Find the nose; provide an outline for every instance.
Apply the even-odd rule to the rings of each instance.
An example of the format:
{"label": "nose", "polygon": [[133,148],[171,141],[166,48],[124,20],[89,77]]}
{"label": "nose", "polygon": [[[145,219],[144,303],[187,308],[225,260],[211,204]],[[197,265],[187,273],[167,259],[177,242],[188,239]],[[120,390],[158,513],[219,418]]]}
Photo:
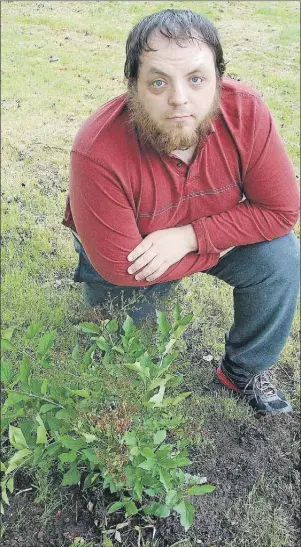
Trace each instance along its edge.
{"label": "nose", "polygon": [[186,104],[187,104],[188,101],[186,92],[183,85],[177,85],[172,87],[170,93],[168,101],[168,104],[175,107],[176,106],[180,106]]}

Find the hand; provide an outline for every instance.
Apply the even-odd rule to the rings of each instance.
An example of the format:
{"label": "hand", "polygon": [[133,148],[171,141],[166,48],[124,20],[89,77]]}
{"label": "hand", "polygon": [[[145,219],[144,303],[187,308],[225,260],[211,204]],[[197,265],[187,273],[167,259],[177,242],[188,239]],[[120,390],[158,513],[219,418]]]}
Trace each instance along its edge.
{"label": "hand", "polygon": [[134,260],[133,264],[128,268],[127,272],[133,274],[145,266],[147,266],[134,277],[139,280],[146,278],[147,281],[153,281],[162,275],[169,267],[177,262],[190,252],[197,250],[197,239],[193,227],[189,225],[181,227],[177,227],[156,231],[146,236],[143,240],[127,257],[130,261]]}

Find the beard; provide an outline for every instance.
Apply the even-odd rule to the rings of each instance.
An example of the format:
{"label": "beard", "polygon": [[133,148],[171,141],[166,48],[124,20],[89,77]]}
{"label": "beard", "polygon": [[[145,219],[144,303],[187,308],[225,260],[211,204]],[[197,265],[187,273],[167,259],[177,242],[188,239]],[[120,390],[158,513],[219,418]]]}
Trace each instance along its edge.
{"label": "beard", "polygon": [[139,138],[144,145],[151,148],[161,154],[169,154],[175,150],[185,150],[196,145],[209,134],[211,128],[211,124],[219,115],[220,95],[221,83],[217,82],[216,90],[212,104],[209,111],[203,119],[199,122],[195,128],[187,128],[184,122],[179,121],[174,123],[172,128],[168,130],[162,129],[158,123],[150,116],[139,99],[137,89],[135,85],[129,85],[127,93],[127,103],[129,111],[129,123],[134,125]]}

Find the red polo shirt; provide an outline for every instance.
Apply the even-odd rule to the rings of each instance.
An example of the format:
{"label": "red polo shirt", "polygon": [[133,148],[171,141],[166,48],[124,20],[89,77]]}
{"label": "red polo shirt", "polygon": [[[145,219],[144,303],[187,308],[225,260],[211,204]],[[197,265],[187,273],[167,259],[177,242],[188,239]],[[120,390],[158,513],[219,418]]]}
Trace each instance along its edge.
{"label": "red polo shirt", "polygon": [[[288,233],[292,229],[298,218],[299,204],[298,189],[294,170],[268,109],[259,94],[247,85],[230,79],[223,79],[221,96],[221,115],[212,125],[210,134],[199,143],[193,162],[189,166],[177,157],[165,154],[161,155],[141,144],[129,120],[125,94],[110,100],[87,119],[76,135],[71,154],[70,191],[63,223],[77,232],[92,264],[102,277],[113,284],[121,286],[142,286],[179,279],[214,266],[218,262],[220,252],[230,247],[270,240]],[[198,252],[189,253],[153,282],[137,280],[126,271],[130,263],[126,257],[147,235],[155,231],[192,224],[198,240]]]}

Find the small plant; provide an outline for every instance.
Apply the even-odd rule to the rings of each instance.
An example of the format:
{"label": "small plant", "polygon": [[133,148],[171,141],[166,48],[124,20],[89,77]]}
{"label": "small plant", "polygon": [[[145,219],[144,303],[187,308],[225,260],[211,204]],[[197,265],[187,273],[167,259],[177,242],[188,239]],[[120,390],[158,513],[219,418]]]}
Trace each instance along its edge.
{"label": "small plant", "polygon": [[123,509],[127,518],[140,512],[146,516],[167,517],[172,510],[179,514],[181,523],[186,531],[191,526],[195,509],[189,500],[190,496],[207,494],[216,487],[204,483],[204,479],[187,473],[182,469],[190,465],[184,431],[185,421],[179,410],[179,405],[191,392],[177,393],[184,377],[176,371],[179,354],[176,348],[182,334],[192,318],[192,314],[181,317],[180,306],[175,304],[173,324],[168,321],[165,314],[157,310],[158,344],[148,349],[141,343],[138,330],[128,315],[122,327],[121,341],[117,335],[118,325],[115,319],[102,321],[100,325],[92,323],[80,323],[79,330],[91,337],[91,346],[82,354],[77,343],[73,349],[70,358],[78,366],[78,375],[63,385],[50,378],[39,377],[38,372],[53,366],[50,353],[55,341],[55,331],[40,335],[40,325],[33,325],[25,332],[24,341],[31,344],[18,360],[18,351],[12,343],[13,328],[6,330],[2,336],[2,349],[13,354],[19,364],[16,373],[12,361],[2,361],[2,378],[6,399],[3,406],[2,434],[8,433],[7,459],[1,463],[2,476],[2,502],[9,504],[8,494],[14,491],[14,474],[22,467],[37,468],[47,473],[54,468],[62,475],[62,486],[78,484],[84,489],[108,488],[120,498],[108,507],[108,514]]}

